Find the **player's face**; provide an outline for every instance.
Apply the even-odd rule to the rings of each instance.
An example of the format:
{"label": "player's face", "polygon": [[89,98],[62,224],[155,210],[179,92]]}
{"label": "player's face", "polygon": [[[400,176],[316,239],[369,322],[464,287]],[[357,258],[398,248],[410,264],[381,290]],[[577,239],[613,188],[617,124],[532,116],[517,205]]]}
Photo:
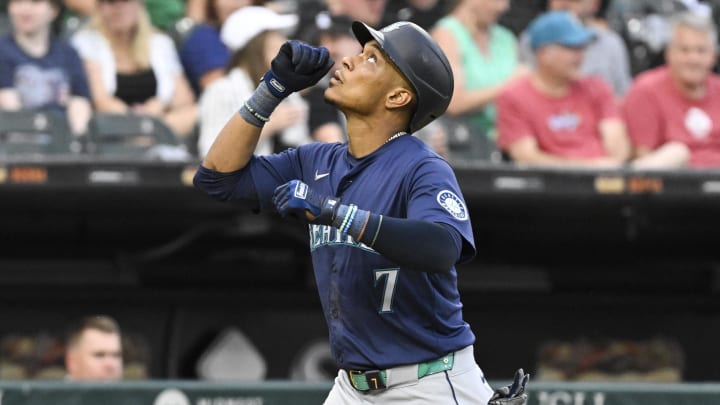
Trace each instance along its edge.
{"label": "player's face", "polygon": [[53,6],[49,0],[40,1],[34,0],[11,0],[8,5],[8,11],[15,33],[23,35],[32,35],[43,31],[48,31],[52,22],[58,14],[58,10]]}
{"label": "player's face", "polygon": [[371,115],[375,110],[384,108],[386,95],[388,91],[396,87],[400,80],[400,75],[382,51],[376,41],[371,41],[366,43],[361,53],[353,56],[343,58],[341,69],[335,71],[330,80],[330,86],[325,93],[325,100],[336,105],[345,112],[354,112],[364,115]]}
{"label": "player's face", "polygon": [[82,335],[76,346],[69,350],[67,356],[67,365],[69,377],[74,380],[118,380],[122,378],[123,369],[123,365],[120,336],[113,333],[108,333],[93,329],[87,329]]}
{"label": "player's face", "polygon": [[710,73],[715,62],[716,56],[715,48],[712,40],[710,34],[687,27],[682,26],[678,26],[675,31],[666,52],[667,63],[674,79],[683,85],[692,86],[697,86],[702,84]]}

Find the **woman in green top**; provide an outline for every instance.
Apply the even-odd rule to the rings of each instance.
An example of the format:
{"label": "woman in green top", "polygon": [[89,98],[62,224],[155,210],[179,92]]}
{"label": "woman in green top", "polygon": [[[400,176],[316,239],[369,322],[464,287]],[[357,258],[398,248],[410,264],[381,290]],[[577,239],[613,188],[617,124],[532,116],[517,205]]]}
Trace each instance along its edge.
{"label": "woman in green top", "polygon": [[518,64],[518,50],[516,38],[512,32],[497,24],[497,20],[509,8],[509,0],[458,0],[448,15],[442,18],[431,33],[447,55],[455,76],[455,85],[453,98],[447,110],[447,115],[455,118],[450,121],[461,121],[469,129],[470,139],[460,156],[470,159],[487,159],[494,149],[495,127],[495,114],[494,101],[505,85],[514,78],[525,73],[526,69]]}

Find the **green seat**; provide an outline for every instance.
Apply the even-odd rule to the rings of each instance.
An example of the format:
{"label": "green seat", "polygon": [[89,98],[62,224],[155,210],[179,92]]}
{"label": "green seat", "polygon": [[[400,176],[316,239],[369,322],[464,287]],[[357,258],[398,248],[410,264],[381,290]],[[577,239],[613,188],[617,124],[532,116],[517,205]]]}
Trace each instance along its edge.
{"label": "green seat", "polygon": [[24,110],[26,111],[0,111],[0,154],[4,156],[15,156],[61,154],[69,154],[71,150],[72,135],[65,117],[60,113]]}
{"label": "green seat", "polygon": [[118,158],[139,158],[148,159],[175,160],[189,157],[185,145],[166,124],[157,118],[143,115],[129,114],[95,113],[90,122],[88,133],[88,149],[90,153],[100,156]]}

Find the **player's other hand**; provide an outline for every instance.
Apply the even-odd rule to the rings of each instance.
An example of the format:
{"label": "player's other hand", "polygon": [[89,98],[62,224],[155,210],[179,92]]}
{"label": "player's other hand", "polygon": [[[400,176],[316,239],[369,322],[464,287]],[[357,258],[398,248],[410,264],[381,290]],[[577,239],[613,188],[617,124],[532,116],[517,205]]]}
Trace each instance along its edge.
{"label": "player's other hand", "polygon": [[299,180],[292,180],[276,188],[272,200],[277,210],[284,219],[289,216],[306,220],[313,223],[326,225],[330,225],[336,215],[339,204],[339,199],[332,197],[319,195],[310,189],[308,185]]}
{"label": "player's other hand", "polygon": [[296,40],[292,40],[284,43],[271,63],[271,69],[264,75],[263,80],[274,95],[279,98],[283,98],[296,91],[302,90],[315,84],[324,76],[335,63],[329,56],[329,51],[324,47],[314,47]]}
{"label": "player's other hand", "polygon": [[489,399],[488,405],[522,405],[526,404],[528,398],[525,392],[526,386],[529,379],[530,375],[524,373],[523,369],[518,369],[515,374],[513,382],[511,385],[496,389],[494,395]]}

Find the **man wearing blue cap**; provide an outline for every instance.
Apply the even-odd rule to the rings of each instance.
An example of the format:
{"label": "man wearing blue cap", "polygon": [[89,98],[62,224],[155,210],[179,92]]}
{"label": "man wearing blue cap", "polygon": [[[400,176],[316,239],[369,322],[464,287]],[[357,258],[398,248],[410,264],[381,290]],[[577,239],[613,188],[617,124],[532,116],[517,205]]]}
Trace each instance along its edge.
{"label": "man wearing blue cap", "polygon": [[630,145],[627,134],[612,92],[607,84],[601,78],[581,76],[581,68],[585,48],[595,39],[595,35],[583,26],[575,16],[565,11],[557,11],[543,14],[531,23],[529,28],[530,42],[536,61],[535,67],[530,75],[508,87],[498,98],[498,146],[515,161],[521,163],[562,166],[620,167],[630,156]]}
{"label": "man wearing blue cap", "polygon": [[[605,26],[598,24],[595,17],[601,5],[599,0],[547,0],[547,11],[567,11],[577,16],[584,26],[595,34],[596,39],[587,47],[581,68],[581,72],[585,75],[596,75],[602,77],[610,86],[617,97],[622,97],[629,87],[632,81],[627,47],[619,34]],[[534,65],[534,56],[530,44],[528,32],[524,32],[521,36],[519,43],[521,62],[527,65]]]}

